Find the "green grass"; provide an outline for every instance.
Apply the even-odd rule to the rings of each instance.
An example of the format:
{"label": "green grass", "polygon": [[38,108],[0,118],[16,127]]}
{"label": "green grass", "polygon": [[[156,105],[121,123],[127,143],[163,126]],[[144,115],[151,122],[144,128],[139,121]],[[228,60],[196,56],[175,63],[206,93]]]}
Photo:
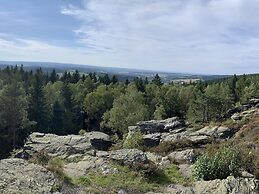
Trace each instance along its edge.
{"label": "green grass", "polygon": [[129,190],[138,192],[161,191],[161,186],[168,184],[174,183],[185,184],[186,180],[180,173],[178,167],[175,165],[171,165],[163,170],[157,171],[147,175],[133,170],[125,166],[123,167],[119,165],[115,167],[119,170],[119,173],[113,174],[104,175],[100,173],[90,172],[87,176],[81,177],[75,180],[75,183],[79,185],[90,186],[97,188],[107,188],[111,191],[117,191],[121,189]]}

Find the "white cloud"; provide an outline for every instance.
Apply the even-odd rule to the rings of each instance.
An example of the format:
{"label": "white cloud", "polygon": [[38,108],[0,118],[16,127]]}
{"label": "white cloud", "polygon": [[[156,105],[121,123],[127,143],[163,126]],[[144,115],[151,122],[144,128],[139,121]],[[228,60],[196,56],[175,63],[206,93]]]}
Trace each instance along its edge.
{"label": "white cloud", "polygon": [[155,69],[177,71],[220,73],[240,73],[259,70],[257,63],[259,44],[259,20],[256,19],[259,17],[259,0],[127,0],[84,0],[82,9],[69,5],[62,9],[61,13],[67,15],[74,17],[81,22],[81,27],[74,30],[78,37],[79,41],[95,54],[91,56],[95,64],[102,65],[136,67]]}

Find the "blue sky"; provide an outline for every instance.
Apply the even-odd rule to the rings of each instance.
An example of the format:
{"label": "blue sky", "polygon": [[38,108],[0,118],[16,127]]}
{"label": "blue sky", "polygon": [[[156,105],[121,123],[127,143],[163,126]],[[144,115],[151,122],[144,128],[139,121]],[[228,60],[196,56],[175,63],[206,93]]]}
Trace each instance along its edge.
{"label": "blue sky", "polygon": [[102,66],[122,67],[179,72],[205,73],[216,74],[226,74],[259,73],[259,0],[253,0],[7,0],[0,0],[0,60],[44,61],[83,64]]}

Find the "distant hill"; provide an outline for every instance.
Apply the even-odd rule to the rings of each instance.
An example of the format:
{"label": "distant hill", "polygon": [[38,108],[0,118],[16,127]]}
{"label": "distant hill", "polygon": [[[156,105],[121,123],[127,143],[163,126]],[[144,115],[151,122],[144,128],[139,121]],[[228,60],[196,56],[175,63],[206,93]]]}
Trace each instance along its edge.
{"label": "distant hill", "polygon": [[147,70],[133,69],[126,68],[108,67],[104,67],[88,65],[71,64],[65,63],[40,62],[17,61],[0,61],[0,69],[10,65],[16,65],[20,66],[22,64],[26,70],[35,70],[40,67],[41,67],[44,72],[51,72],[54,68],[57,73],[62,73],[66,71],[75,71],[76,69],[81,73],[86,73],[95,72],[99,75],[106,74],[113,75],[111,74],[116,74],[120,80],[125,80],[127,79],[132,80],[136,77],[140,77],[144,78],[146,77],[150,80],[158,73],[162,80],[167,83],[174,80],[195,79],[205,80],[205,81],[225,78],[230,76],[228,75],[210,75],[198,74],[182,73],[178,73],[158,71]]}

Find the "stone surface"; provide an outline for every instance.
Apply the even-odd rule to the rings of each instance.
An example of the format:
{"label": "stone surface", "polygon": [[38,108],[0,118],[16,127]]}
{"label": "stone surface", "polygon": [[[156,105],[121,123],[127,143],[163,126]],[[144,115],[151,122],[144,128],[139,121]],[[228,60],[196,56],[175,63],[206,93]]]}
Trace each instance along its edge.
{"label": "stone surface", "polygon": [[168,156],[168,157],[171,161],[175,161],[179,163],[190,163],[194,161],[195,160],[195,156],[194,151],[193,149],[188,149],[181,151],[177,151],[171,152]]}
{"label": "stone surface", "polygon": [[168,157],[166,156],[164,157],[160,155],[154,153],[148,152],[146,152],[146,157],[147,155],[148,160],[154,163],[158,166],[163,167],[169,165],[171,163]]}
{"label": "stone surface", "polygon": [[24,160],[16,158],[0,160],[0,193],[7,194],[22,194],[41,193],[45,194],[53,192],[53,189],[58,186],[58,182],[55,178],[53,174],[41,166],[35,164],[29,163]]}
{"label": "stone surface", "polygon": [[169,185],[169,186],[165,188],[164,193],[187,194],[256,194],[258,190],[258,180],[254,179],[240,178],[235,178],[231,176],[226,179],[222,180],[202,181],[198,181],[194,183],[193,187],[186,187],[179,185]]}
{"label": "stone surface", "polygon": [[159,145],[161,136],[161,133],[156,133],[152,134],[147,134],[143,136],[144,145],[148,147],[154,147],[158,145]]}
{"label": "stone surface", "polygon": [[103,150],[109,149],[107,148],[111,146],[111,141],[109,140],[109,136],[103,133],[99,132],[89,132],[91,133],[86,133],[84,136],[76,135],[59,136],[54,134],[32,133],[29,137],[24,147],[24,150],[28,153],[32,155],[33,153],[38,152],[42,150],[46,150],[50,155],[55,156],[59,156],[64,158],[70,155],[77,154],[83,154],[89,152],[90,150],[97,149],[105,149]]}
{"label": "stone surface", "polygon": [[237,130],[233,129],[223,126],[207,126],[197,131],[193,132],[189,134],[189,138],[190,140],[195,142],[200,141],[205,141],[210,139],[211,138],[224,139],[232,137],[235,133],[236,131]]}
{"label": "stone surface", "polygon": [[188,178],[192,178],[192,165],[188,164],[181,164],[178,166],[179,168],[180,173],[184,176],[182,177]]}
{"label": "stone surface", "polygon": [[78,161],[66,163],[64,167],[64,172],[71,177],[76,177],[85,176],[91,171],[97,171],[97,170],[104,174],[109,174],[116,173],[117,171],[117,170],[111,167],[109,163],[106,159],[88,155],[86,155]]}
{"label": "stone surface", "polygon": [[141,131],[141,132],[146,133],[153,133],[164,132],[168,132],[169,130],[173,130],[184,127],[185,126],[185,122],[181,120],[177,117],[172,117],[174,118],[170,118],[163,120],[158,120],[142,121],[137,123],[137,125]]}
{"label": "stone surface", "polygon": [[182,185],[173,184],[168,186],[167,186],[164,191],[164,193],[169,194],[195,194],[193,190],[192,189],[192,188],[182,186]]}
{"label": "stone surface", "polygon": [[237,121],[241,120],[245,118],[250,118],[255,116],[259,116],[259,108],[257,107],[253,107],[255,108],[252,108],[248,110],[238,113],[233,114],[231,117],[232,120]]}
{"label": "stone surface", "polygon": [[195,182],[194,189],[193,189],[195,193],[200,194],[227,194],[238,194],[236,193],[245,194],[255,194],[257,189],[258,192],[258,180],[254,179],[240,178],[235,178],[231,176],[226,179],[222,180],[202,181]]}
{"label": "stone surface", "polygon": [[124,165],[131,165],[140,164],[144,164],[148,163],[148,159],[145,153],[140,150],[136,149],[119,149],[121,150],[111,151],[109,154],[108,158],[112,159],[113,160],[121,162]]}

